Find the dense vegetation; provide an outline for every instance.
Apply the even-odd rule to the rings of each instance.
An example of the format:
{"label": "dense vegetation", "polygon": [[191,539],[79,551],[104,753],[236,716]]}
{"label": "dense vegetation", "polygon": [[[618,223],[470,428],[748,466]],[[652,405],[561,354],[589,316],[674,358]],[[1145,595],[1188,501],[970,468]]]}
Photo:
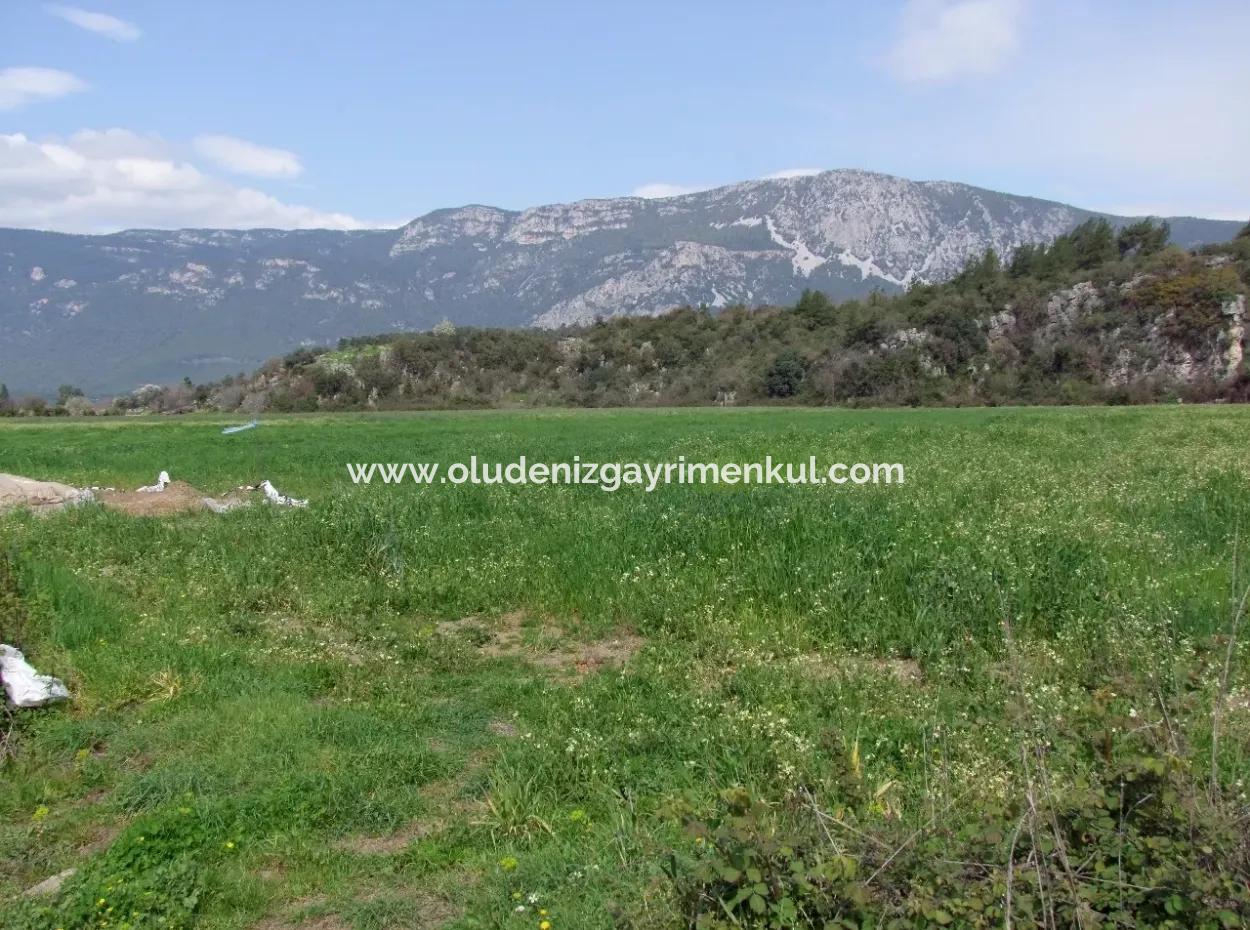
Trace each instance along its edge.
{"label": "dense vegetation", "polygon": [[[1236,928],[1250,915],[1250,664],[1244,643],[1250,491],[1243,406],[1123,409],[530,411],[269,417],[255,430],[222,437],[223,417],[0,423],[0,469],[76,483],[137,487],[163,468],[211,493],[268,477],[312,506],[142,519],[90,505],[45,516],[0,515],[0,636],[71,686],[71,704],[12,717],[0,757],[0,925],[7,930],[194,928],[198,930],[688,930],[692,928]],[[608,493],[589,487],[353,486],[343,463],[365,459],[461,462],[473,453],[488,461],[752,460],[905,462],[906,484],[838,488],[674,486]],[[9,897],[70,866],[79,870],[53,898]]]}
{"label": "dense vegetation", "polygon": [[[682,308],[660,317],[625,317],[562,331],[462,329],[443,323],[432,331],[346,339],[334,350],[305,346],[254,373],[207,385],[151,386],[118,401],[109,411],[202,409],[293,412],[314,410],[540,406],[650,406],[778,403],[812,405],[964,405],[1145,402],[1178,399],[1247,399],[1250,387],[1243,363],[1245,296],[1250,282],[1250,226],[1233,242],[1191,253],[1166,245],[1167,229],[1145,221],[1116,231],[1104,221],[1091,221],[1046,246],[1020,248],[1005,262],[992,251],[972,261],[951,282],[915,286],[903,294],[832,303],[821,292],[806,291],[794,307]],[[82,413],[93,408],[67,385],[54,405],[36,398],[17,405],[0,395],[0,409]]]}

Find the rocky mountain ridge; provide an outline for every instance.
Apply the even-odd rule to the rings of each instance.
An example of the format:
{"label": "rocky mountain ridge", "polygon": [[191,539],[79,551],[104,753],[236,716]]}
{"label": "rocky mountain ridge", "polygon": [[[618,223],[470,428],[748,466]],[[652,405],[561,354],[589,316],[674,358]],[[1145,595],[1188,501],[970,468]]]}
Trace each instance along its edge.
{"label": "rocky mountain ridge", "polygon": [[[512,211],[477,205],[434,211],[394,231],[134,230],[103,236],[80,236],[25,230],[0,230],[0,380],[19,390],[49,391],[62,382],[78,383],[91,394],[127,390],[142,382],[208,379],[254,367],[265,358],[303,344],[326,343],[348,335],[428,328],[444,318],[461,325],[558,327],[623,315],[652,315],[680,305],[786,304],[810,287],[840,299],[946,279],[988,247],[1006,255],[1022,244],[1048,241],[1096,214],[1070,206],[947,182],[918,182],[862,171],[832,171],[805,177],[747,182],[678,197],[650,200],[632,197],[583,201]],[[1240,224],[1180,218],[1171,220],[1174,242],[1188,246],[1229,239]]]}

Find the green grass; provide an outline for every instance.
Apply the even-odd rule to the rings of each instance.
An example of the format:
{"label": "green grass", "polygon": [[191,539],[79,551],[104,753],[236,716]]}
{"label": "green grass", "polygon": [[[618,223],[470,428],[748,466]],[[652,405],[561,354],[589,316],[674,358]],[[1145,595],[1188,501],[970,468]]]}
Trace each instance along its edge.
{"label": "green grass", "polygon": [[[1172,725],[1182,732],[1200,779],[1229,610],[1234,543],[1250,526],[1250,409],[1180,407],[1144,409],[853,411],[799,410],[494,413],[272,417],[254,431],[222,437],[220,418],[0,423],[0,470],[79,484],[140,486],[164,469],[212,494],[268,477],[285,493],[313,499],[307,511],[265,508],[144,520],[89,506],[44,517],[0,516],[0,543],[16,593],[0,597],[0,640],[18,640],[41,670],[64,677],[75,697],[67,707],[18,715],[0,785],[0,901],[64,867],[79,866],[82,900],[120,896],[110,927],[159,913],[206,928],[296,927],[304,916],[327,927],[536,927],[543,906],[556,928],[678,926],[663,865],[684,841],[671,806],[711,811],[720,790],[737,784],[774,803],[811,790],[828,810],[846,804],[835,777],[855,751],[865,784],[890,786],[873,816],[914,830],[931,818],[938,793],[966,813],[1017,790],[1022,702],[1058,743],[1090,693],[1191,695]],[[904,463],[907,484],[887,487],[662,487],[653,493],[562,487],[352,487],[344,462],[466,460],[471,453],[488,460],[750,461],[763,459]],[[571,649],[628,631],[645,643],[626,665],[575,676],[531,659],[551,644]],[[1218,765],[1232,792],[1250,765],[1247,713],[1230,710]],[[524,615],[520,652],[479,650],[504,616]],[[475,633],[437,625],[480,617]],[[363,842],[402,830],[410,844]],[[1080,760],[1056,769],[1056,779],[1077,777]],[[1246,682],[1247,662],[1236,660],[1233,683]]]}

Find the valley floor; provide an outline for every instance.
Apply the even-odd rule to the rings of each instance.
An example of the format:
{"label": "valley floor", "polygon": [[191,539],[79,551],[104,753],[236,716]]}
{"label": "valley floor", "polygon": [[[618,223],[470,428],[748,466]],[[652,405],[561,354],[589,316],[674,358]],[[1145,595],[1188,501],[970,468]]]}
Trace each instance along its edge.
{"label": "valley floor", "polygon": [[[1002,926],[1009,905],[1017,925],[1094,926],[1092,914],[1154,926],[1241,926],[1247,904],[1246,789],[1250,766],[1250,662],[1229,636],[1250,567],[1250,407],[1174,407],[1101,409],[568,411],[270,417],[250,431],[222,436],[223,418],[0,422],[0,471],[80,485],[149,485],[162,469],[214,496],[264,479],[311,504],[141,518],[89,504],[48,515],[0,514],[0,638],[70,687],[70,703],[11,716],[0,769],[0,927],[183,927],[272,930],[684,927],[754,926],[757,905],[784,920],[794,906],[868,926],[858,914],[892,915],[900,926]],[[352,485],[347,462],[464,461],[472,454],[490,461],[747,461],[898,462],[907,467],[904,485],[638,488]],[[55,898],[17,898],[25,888],[70,867],[78,870]],[[789,855],[821,874],[801,886],[768,871]]]}

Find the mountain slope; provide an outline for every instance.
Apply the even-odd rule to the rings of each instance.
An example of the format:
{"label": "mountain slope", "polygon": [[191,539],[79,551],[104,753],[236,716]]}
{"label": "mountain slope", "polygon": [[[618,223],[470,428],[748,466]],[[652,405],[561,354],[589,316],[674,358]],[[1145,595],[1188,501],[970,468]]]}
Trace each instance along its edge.
{"label": "mountain slope", "polygon": [[[129,231],[106,236],[76,236],[24,230],[0,230],[0,379],[16,390],[49,390],[68,380],[95,394],[123,390],[145,381],[202,380],[254,367],[267,357],[302,343],[331,341],[346,335],[428,327],[445,317],[459,324],[557,327],[605,316],[653,314],[680,304],[788,303],[809,286],[838,298],[901,289],[914,280],[937,281],[956,273],[966,258],[992,247],[1004,254],[1023,243],[1049,240],[1095,214],[1065,205],[945,182],[917,182],[860,171],[833,171],[807,177],[749,182],[669,199],[616,198],[508,211],[480,205],[435,211],[396,230],[352,232],[252,230]],[[1205,220],[1173,221],[1174,240],[1183,245],[1227,240],[1240,224]]]}

